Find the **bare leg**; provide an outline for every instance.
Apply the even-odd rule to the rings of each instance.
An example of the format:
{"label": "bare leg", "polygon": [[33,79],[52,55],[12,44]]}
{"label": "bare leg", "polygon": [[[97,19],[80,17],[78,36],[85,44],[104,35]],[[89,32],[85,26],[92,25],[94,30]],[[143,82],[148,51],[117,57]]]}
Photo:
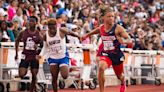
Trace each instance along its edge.
{"label": "bare leg", "polygon": [[123,75],[120,75],[116,77],[121,81],[121,85],[123,85],[125,82],[124,76]]}
{"label": "bare leg", "polygon": [[33,92],[36,87],[37,77],[38,69],[32,69],[31,71],[32,75],[32,79],[30,87],[30,92]]}
{"label": "bare leg", "polygon": [[58,65],[50,65],[50,71],[52,75],[52,82],[53,90],[54,92],[58,92],[58,88],[57,81],[58,77],[59,69]]}
{"label": "bare leg", "polygon": [[27,74],[27,68],[25,68],[21,67],[20,69],[19,67],[19,77],[22,78]]}
{"label": "bare leg", "polygon": [[100,89],[100,92],[104,92],[104,87],[105,79],[104,74],[105,68],[106,70],[108,66],[106,62],[104,61],[100,61],[99,64],[99,71],[98,76]]}
{"label": "bare leg", "polygon": [[69,69],[68,66],[61,66],[60,69],[61,77],[62,75],[63,79],[66,79],[67,78],[69,73]]}

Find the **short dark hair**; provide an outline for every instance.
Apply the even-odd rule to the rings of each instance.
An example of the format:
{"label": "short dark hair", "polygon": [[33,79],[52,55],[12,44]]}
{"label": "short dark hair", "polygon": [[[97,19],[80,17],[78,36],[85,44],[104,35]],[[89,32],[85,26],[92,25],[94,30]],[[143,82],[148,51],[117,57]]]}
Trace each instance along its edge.
{"label": "short dark hair", "polygon": [[100,12],[101,12],[101,16],[103,16],[108,12],[114,12],[113,8],[111,7],[103,6],[105,7],[101,7]]}
{"label": "short dark hair", "polygon": [[13,23],[12,22],[8,22],[7,25],[8,27],[12,27],[13,25]]}
{"label": "short dark hair", "polygon": [[35,16],[30,16],[29,20],[30,19],[35,19],[36,22],[38,22],[38,18]]}

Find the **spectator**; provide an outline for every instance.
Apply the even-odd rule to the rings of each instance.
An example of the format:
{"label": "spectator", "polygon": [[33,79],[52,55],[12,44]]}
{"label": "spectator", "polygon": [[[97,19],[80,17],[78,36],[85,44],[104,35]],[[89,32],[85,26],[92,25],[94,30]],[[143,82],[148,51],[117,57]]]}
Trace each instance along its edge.
{"label": "spectator", "polygon": [[[154,34],[159,34],[155,36],[159,39],[158,43],[163,42],[164,44],[163,36],[164,12],[164,5],[162,1],[160,0],[106,0],[59,0],[54,4],[49,0],[0,0],[0,21],[12,22],[14,26],[13,33],[14,31],[14,36],[17,37],[17,33],[21,30],[26,28],[29,16],[30,16],[34,15],[38,17],[39,21],[37,25],[42,29],[43,25],[43,21],[46,19],[52,18],[52,17],[57,19],[57,23],[58,27],[70,25],[74,24],[78,27],[80,34],[81,35],[86,32],[95,28],[103,22],[102,19],[100,11],[105,6],[110,7],[108,6],[113,7],[113,10],[118,13],[116,15],[116,22],[125,28],[132,38],[134,42],[134,47],[133,49],[162,49],[160,45],[158,47],[153,47],[153,45],[151,45],[153,42],[151,37],[153,36],[154,38]],[[94,37],[88,38],[88,43],[93,43],[94,39],[98,39],[98,35]],[[144,37],[140,36],[141,34],[145,34]],[[2,34],[3,32],[1,30],[1,36],[0,38],[2,38]],[[149,48],[144,44],[149,44]],[[143,31],[138,31],[138,29],[140,29]],[[7,29],[11,29],[8,26]],[[150,42],[148,38],[152,40]],[[23,14],[20,12],[23,11]],[[11,40],[6,40],[9,41]]]}
{"label": "spectator", "polygon": [[17,0],[12,0],[10,3],[10,5],[8,9],[8,20],[11,21],[16,13],[17,5],[18,4]]}
{"label": "spectator", "polygon": [[1,37],[1,42],[5,42],[9,41],[9,37],[7,33],[7,22],[5,21],[0,21],[0,32],[1,36],[0,39]]}
{"label": "spectator", "polygon": [[10,38],[10,41],[13,42],[15,41],[15,37],[13,32],[14,26],[12,22],[10,22],[9,21],[8,26],[7,32]]}
{"label": "spectator", "polygon": [[23,13],[21,8],[18,8],[16,12],[16,14],[13,18],[12,21],[18,21],[19,26],[20,28],[23,27],[24,22],[23,17]]}

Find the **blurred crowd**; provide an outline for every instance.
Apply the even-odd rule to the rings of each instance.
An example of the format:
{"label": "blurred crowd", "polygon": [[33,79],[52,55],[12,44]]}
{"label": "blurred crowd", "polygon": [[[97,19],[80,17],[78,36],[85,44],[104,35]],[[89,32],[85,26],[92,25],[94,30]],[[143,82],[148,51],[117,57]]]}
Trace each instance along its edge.
{"label": "blurred crowd", "polygon": [[[36,29],[39,30],[41,35],[44,35],[48,28],[44,21],[49,18],[56,18],[58,27],[66,26],[70,31],[73,31],[80,35],[82,35],[92,30],[103,23],[102,14],[103,8],[107,6],[111,7],[116,13],[115,17],[118,24],[123,26],[130,35],[133,40],[133,45],[134,45],[133,49],[142,50],[163,50],[164,46],[164,1],[162,0],[0,0],[0,42],[14,42],[19,32],[28,28],[28,20],[30,16],[36,16],[38,19],[38,23]],[[76,44],[80,43],[87,44],[93,44],[97,45],[100,39],[100,35],[95,35],[94,37],[88,38],[82,42],[79,41],[79,39],[71,36],[67,36],[67,43],[71,43]],[[121,46],[122,48],[126,48],[126,46]]]}

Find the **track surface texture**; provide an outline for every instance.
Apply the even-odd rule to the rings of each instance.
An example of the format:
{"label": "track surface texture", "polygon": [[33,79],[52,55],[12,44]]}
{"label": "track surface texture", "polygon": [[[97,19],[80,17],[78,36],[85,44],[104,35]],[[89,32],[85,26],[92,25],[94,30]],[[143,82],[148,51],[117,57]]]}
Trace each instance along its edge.
{"label": "track surface texture", "polygon": [[[148,84],[144,85],[132,85],[128,86],[126,92],[164,92],[164,84],[162,84],[159,86],[158,86],[151,84]],[[71,88],[69,89],[61,89],[57,92],[99,92],[99,88],[94,89],[96,90],[85,89],[83,90]],[[105,92],[119,92],[119,86],[109,86],[111,87],[106,87],[105,90]],[[15,91],[18,92],[24,92],[22,91]],[[50,91],[50,90],[47,92],[52,92],[54,91]]]}

